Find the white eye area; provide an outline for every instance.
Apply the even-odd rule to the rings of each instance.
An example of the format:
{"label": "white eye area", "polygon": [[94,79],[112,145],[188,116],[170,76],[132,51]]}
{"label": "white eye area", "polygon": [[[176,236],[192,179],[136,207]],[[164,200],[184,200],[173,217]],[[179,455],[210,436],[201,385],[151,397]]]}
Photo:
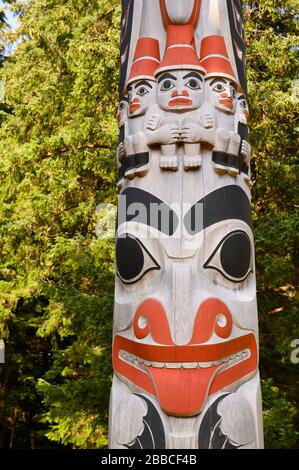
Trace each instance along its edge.
{"label": "white eye area", "polygon": [[245,100],[244,100],[242,101],[241,101],[240,105],[243,109],[247,109],[247,104]]}
{"label": "white eye area", "polygon": [[130,103],[132,100],[133,94],[131,93],[133,92],[129,92],[128,96]]}
{"label": "white eye area", "polygon": [[225,89],[225,88],[223,84],[219,83],[215,85],[212,90],[217,92],[220,93],[226,90]]}
{"label": "white eye area", "polygon": [[139,317],[138,321],[138,325],[140,329],[143,329],[147,327],[148,323],[147,318],[143,315]]}
{"label": "white eye area", "polygon": [[187,82],[185,86],[193,90],[200,90],[201,88],[201,84],[199,80],[195,78],[190,79],[188,82]]}
{"label": "white eye area", "polygon": [[165,79],[162,83],[160,89],[162,91],[168,91],[176,86],[174,84],[170,79]]}
{"label": "white eye area", "polygon": [[235,88],[231,87],[230,90],[231,94],[235,99],[236,93]]}
{"label": "white eye area", "polygon": [[145,87],[140,87],[137,92],[137,95],[142,96],[143,96],[149,93],[148,89]]}
{"label": "white eye area", "polygon": [[218,326],[222,328],[224,328],[227,324],[227,320],[225,316],[226,315],[220,314],[218,314],[216,321]]}

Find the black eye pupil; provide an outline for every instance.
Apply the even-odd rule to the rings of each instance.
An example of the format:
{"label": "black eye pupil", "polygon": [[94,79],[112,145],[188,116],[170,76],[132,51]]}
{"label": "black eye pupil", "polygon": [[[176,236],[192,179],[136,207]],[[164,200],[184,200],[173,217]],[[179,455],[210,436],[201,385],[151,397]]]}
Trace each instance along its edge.
{"label": "black eye pupil", "polygon": [[193,88],[197,88],[198,85],[196,80],[191,80],[189,83],[190,87]]}
{"label": "black eye pupil", "polygon": [[164,86],[164,89],[167,89],[171,88],[172,85],[171,81],[167,80],[164,82],[163,88]]}
{"label": "black eye pupil", "polygon": [[144,265],[144,258],[143,251],[141,247],[137,241],[133,238],[126,236],[118,239],[116,245],[116,256],[118,272],[121,277],[122,278],[127,281],[133,280],[135,278],[140,274]]}
{"label": "black eye pupil", "polygon": [[244,233],[235,233],[225,240],[222,246],[221,251],[220,258],[222,266],[224,270],[228,275],[237,279],[243,278],[248,272],[250,267],[251,259],[251,247],[249,237]]}

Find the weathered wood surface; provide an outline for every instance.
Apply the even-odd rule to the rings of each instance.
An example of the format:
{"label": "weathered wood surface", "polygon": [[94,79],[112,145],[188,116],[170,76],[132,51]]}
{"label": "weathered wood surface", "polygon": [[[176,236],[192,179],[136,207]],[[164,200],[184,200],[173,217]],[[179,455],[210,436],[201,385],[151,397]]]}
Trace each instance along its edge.
{"label": "weathered wood surface", "polygon": [[109,448],[263,448],[263,439],[258,361],[258,332],[254,248],[250,210],[250,150],[247,122],[249,113],[246,98],[245,52],[241,1],[235,0],[123,0],[120,97],[121,103],[119,111],[120,143],[117,154],[119,203],[119,215],[116,246],[117,270],[115,296],[113,355],[114,375],[110,404]]}

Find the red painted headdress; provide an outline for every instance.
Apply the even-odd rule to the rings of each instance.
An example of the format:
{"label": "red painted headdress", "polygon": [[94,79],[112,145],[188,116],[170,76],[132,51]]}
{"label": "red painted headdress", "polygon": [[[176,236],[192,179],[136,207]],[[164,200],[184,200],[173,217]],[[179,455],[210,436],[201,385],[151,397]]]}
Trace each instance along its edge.
{"label": "red painted headdress", "polygon": [[155,72],[157,68],[160,64],[160,49],[158,40],[153,38],[147,37],[143,37],[138,40],[133,61],[129,78],[127,84],[128,85],[133,81],[141,79],[146,79],[155,80]]}
{"label": "red painted headdress", "polygon": [[196,52],[194,36],[194,28],[192,24],[188,24],[184,25],[169,25],[167,28],[167,33],[166,48],[164,56],[159,68],[156,71],[155,75],[168,70],[183,70],[185,69],[198,70],[205,73],[205,68],[201,65]]}
{"label": "red painted headdress", "polygon": [[200,61],[200,65],[206,69],[207,73],[205,78],[218,77],[225,77],[232,80],[234,83],[238,84],[237,80],[234,73],[228,54],[224,38],[224,36],[214,35],[205,37],[201,42]]}

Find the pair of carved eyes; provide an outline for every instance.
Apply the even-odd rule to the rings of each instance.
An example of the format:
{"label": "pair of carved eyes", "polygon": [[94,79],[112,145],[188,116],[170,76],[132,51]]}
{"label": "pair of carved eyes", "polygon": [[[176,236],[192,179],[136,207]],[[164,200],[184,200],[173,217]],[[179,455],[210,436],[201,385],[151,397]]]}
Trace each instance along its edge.
{"label": "pair of carved eyes", "polygon": [[[186,87],[192,90],[201,90],[201,81],[195,78],[192,78],[185,83],[185,87]],[[168,91],[174,88],[175,88],[176,85],[172,80],[168,79],[163,80],[160,87],[160,91]]]}
{"label": "pair of carved eyes", "polygon": [[246,100],[244,99],[245,100],[241,100],[240,103],[240,107],[244,109],[248,109],[248,106]]}
{"label": "pair of carved eyes", "polygon": [[[226,89],[225,85],[221,83],[217,83],[212,89],[212,90],[218,92],[216,93],[221,93],[225,91],[226,91]],[[236,91],[234,87],[230,87],[230,92],[234,99],[236,96]]]}
{"label": "pair of carved eyes", "polygon": [[[252,253],[250,240],[246,232],[238,230],[230,233],[223,238],[204,265],[204,269],[211,269],[217,271],[226,279],[232,282],[237,283],[244,282],[252,271]],[[116,245],[117,275],[126,284],[132,284],[139,281],[147,272],[154,270],[160,270],[161,267],[150,252],[147,250],[140,240],[129,234],[127,234],[118,238]]]}
{"label": "pair of carved eyes", "polygon": [[[136,95],[141,96],[143,96],[149,93],[149,89],[147,87],[143,86],[137,88]],[[128,96],[130,101],[131,101],[133,96],[131,92],[130,91]]]}

